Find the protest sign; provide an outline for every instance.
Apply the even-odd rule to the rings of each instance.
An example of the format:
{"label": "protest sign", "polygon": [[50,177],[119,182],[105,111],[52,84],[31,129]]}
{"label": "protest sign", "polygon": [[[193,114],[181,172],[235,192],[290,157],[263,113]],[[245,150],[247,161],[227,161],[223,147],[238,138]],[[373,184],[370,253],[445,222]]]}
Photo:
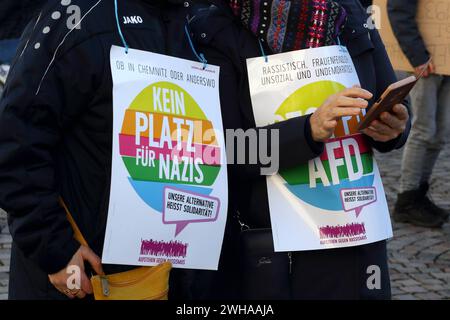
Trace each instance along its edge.
{"label": "protest sign", "polygon": [[[321,156],[291,169],[281,170],[279,174],[267,178],[268,195],[275,251],[294,251],[323,249],[354,246],[372,243],[392,237],[392,227],[380,174],[370,146],[364,135],[358,133],[357,127],[365,114],[361,114],[355,117],[345,117],[339,120],[334,137],[325,143],[325,150]],[[328,97],[348,87],[360,84],[350,56],[346,48],[339,46],[326,47],[296,51],[269,56],[267,63],[263,57],[248,59],[247,63],[254,115],[257,126],[264,126],[291,118],[306,115],[313,112],[324,103]],[[291,145],[295,149],[301,146]]]}
{"label": "protest sign", "polygon": [[124,54],[124,48],[113,46],[111,50],[111,65],[113,80],[113,140],[112,175],[107,228],[102,259],[104,263],[153,266],[169,260],[175,268],[217,269],[222,244],[227,212],[227,171],[219,95],[219,68],[209,64],[206,68],[200,63],[138,50],[129,50],[128,54]]}

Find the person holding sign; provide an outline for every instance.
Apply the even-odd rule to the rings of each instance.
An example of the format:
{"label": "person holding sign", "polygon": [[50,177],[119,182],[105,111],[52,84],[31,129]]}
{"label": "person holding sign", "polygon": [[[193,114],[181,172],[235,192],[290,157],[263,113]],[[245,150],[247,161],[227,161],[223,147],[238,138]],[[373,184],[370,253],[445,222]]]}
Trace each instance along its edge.
{"label": "person holding sign", "polygon": [[[222,108],[224,119],[233,119],[235,128],[249,130],[278,132],[279,172],[283,178],[279,184],[285,189],[287,180],[302,181],[309,178],[301,172],[290,174],[287,170],[300,166],[306,167],[328,147],[335,152],[328,152],[326,162],[335,156],[336,174],[321,172],[318,159],[315,168],[316,181],[327,181],[330,187],[323,186],[322,190],[327,190],[352,174],[359,175],[355,167],[347,173],[338,168],[345,157],[373,173],[369,146],[385,153],[401,147],[407,139],[410,125],[406,100],[372,123],[361,138],[356,132],[354,137],[333,140],[329,137],[343,135],[347,128],[354,128],[362,111],[370,107],[390,84],[397,80],[377,31],[366,29],[367,15],[358,0],[335,1],[268,1],[246,15],[247,1],[211,1],[210,10],[203,10],[204,16],[192,29],[198,40],[200,50],[210,57],[210,62],[219,65],[224,74],[221,82]],[[340,215],[357,223],[341,226],[323,225],[319,232],[324,236],[333,235],[330,240],[336,239],[342,233],[349,236],[339,240],[360,241],[371,227],[357,222],[368,216],[386,232],[380,240],[359,245],[343,245],[333,248],[325,241],[326,250],[311,249],[302,251],[274,252],[273,241],[265,236],[271,225],[273,192],[268,189],[268,183],[260,170],[264,165],[262,160],[255,164],[235,165],[232,170],[241,182],[235,192],[240,199],[236,212],[242,225],[250,227],[259,236],[243,243],[241,258],[245,265],[241,268],[241,297],[255,299],[390,299],[390,288],[385,239],[389,237],[390,223],[383,193],[378,196],[378,202],[373,187],[343,192],[350,208],[346,215],[338,194],[328,198],[328,192],[318,199],[319,204],[331,199],[330,206],[340,206]],[[312,115],[308,114],[309,103],[301,113],[294,109],[304,97],[322,96],[328,92],[304,90],[289,103],[282,105],[274,116],[280,120],[268,125],[257,124],[255,119],[275,108],[274,97],[281,91],[270,86],[270,93],[259,100],[251,98],[249,84],[258,82],[261,87],[295,83],[294,79],[306,79],[314,73],[323,74],[329,71],[326,64],[343,63],[339,70],[353,70],[349,63],[354,64],[361,86],[354,82],[326,96]],[[301,61],[285,62],[280,55],[263,57],[269,52],[274,53],[311,48],[322,50],[339,42],[333,30],[341,31],[344,18],[340,15],[343,7],[348,16],[339,41],[348,48],[351,58],[343,54],[335,59],[310,55],[305,64]],[[353,197],[369,208],[374,199],[383,210],[377,218],[376,206],[369,215],[366,208],[351,208],[350,202]],[[314,29],[316,4],[328,19],[321,22],[322,28]],[[290,200],[280,203],[278,212],[287,211],[300,201]],[[306,235],[294,226],[291,232],[285,232],[286,239]],[[374,265],[379,279],[372,285],[367,285]],[[211,28],[213,19],[222,22],[220,29]],[[297,184],[291,190],[306,190],[310,188]],[[297,215],[314,217],[309,211],[299,211]],[[242,23],[243,28],[235,25],[233,15]],[[315,30],[318,38],[304,36]],[[253,108],[261,102],[261,115]],[[355,151],[360,146],[361,158],[356,158]],[[259,77],[247,73],[259,71]],[[308,69],[308,65],[317,65],[316,69]],[[318,241],[309,247],[321,246]],[[261,98],[267,90],[260,90]],[[259,146],[258,140],[250,143]],[[231,3],[231,13],[226,6]]]}
{"label": "person holding sign", "polygon": [[[48,1],[26,30],[0,104],[0,206],[6,210],[13,240],[9,287],[9,299],[72,299],[89,297],[93,292],[89,276],[124,272],[153,255],[176,257],[181,261],[190,254],[192,246],[178,240],[197,226],[208,226],[219,220],[214,237],[222,239],[221,227],[225,222],[227,193],[222,191],[216,198],[208,188],[216,181],[226,191],[226,162],[221,162],[217,141],[210,135],[204,145],[198,144],[198,126],[221,128],[220,113],[211,108],[220,105],[211,88],[216,88],[217,80],[211,76],[204,80],[197,74],[207,75],[213,70],[218,75],[218,68],[203,68],[185,32],[187,7],[183,1],[141,0],[136,1],[84,0],[59,1]],[[101,259],[105,236],[112,178],[113,140],[121,138],[122,170],[130,169],[131,174],[124,176],[118,187],[139,188],[141,182],[157,184],[166,180],[181,182],[174,188],[161,188],[154,205],[162,207],[163,192],[167,200],[164,214],[152,209],[133,192],[133,200],[144,207],[145,219],[158,219],[159,230],[169,231],[175,241],[162,241],[151,234],[133,246],[126,244],[126,237],[117,239],[119,256],[138,255],[131,263],[101,265]],[[175,62],[189,70],[191,86],[209,85],[209,90],[195,91],[197,99],[174,83],[187,75],[171,69]],[[113,135],[113,114],[120,108],[124,109],[123,132]],[[193,297],[190,284],[171,287],[170,294],[184,298]],[[69,4],[78,8],[82,14],[70,29],[65,14]],[[69,222],[61,198],[86,240],[78,242],[74,238],[75,233]],[[198,256],[192,261],[200,264],[205,251],[211,251],[210,239],[204,237]],[[116,74],[122,82],[125,70],[132,75],[125,82],[135,85],[130,89],[118,90]],[[220,255],[220,245],[216,240],[214,257],[208,252],[209,264],[213,266]],[[183,216],[195,217],[188,222],[177,215],[181,198],[185,199]],[[202,284],[208,280],[204,272],[197,284],[200,294],[209,295]],[[185,128],[189,134],[172,138],[170,131],[174,129]],[[125,220],[138,210],[133,207],[120,211]],[[138,230],[121,226],[126,236],[135,236]],[[136,95],[126,103],[115,103],[117,97],[127,99],[131,91]],[[149,82],[149,77],[166,77],[168,81]],[[144,86],[142,92],[136,92],[135,82]],[[110,292],[102,281],[104,296]],[[185,158],[183,152],[194,155]],[[157,112],[148,112],[149,107]]]}
{"label": "person holding sign", "polygon": [[440,227],[449,219],[449,213],[432,202],[427,195],[432,172],[441,151],[448,141],[450,118],[450,76],[436,74],[433,61],[429,62],[431,56],[424,42],[417,24],[416,17],[419,0],[388,0],[388,14],[393,30],[402,50],[415,70],[415,75],[424,74],[411,93],[411,104],[414,116],[411,136],[406,145],[403,156],[402,169],[402,175],[400,183],[400,191],[393,216],[397,222],[406,222],[425,227]]}
{"label": "person holding sign", "polygon": [[366,8],[372,5],[372,0],[360,0],[360,1],[363,6],[364,7]]}
{"label": "person holding sign", "polygon": [[3,89],[13,57],[14,57],[19,41],[21,35],[23,30],[34,15],[42,5],[44,1],[42,0],[23,0],[19,2],[11,0],[5,0],[0,3],[0,21],[1,25],[0,32],[0,97],[1,97]]}

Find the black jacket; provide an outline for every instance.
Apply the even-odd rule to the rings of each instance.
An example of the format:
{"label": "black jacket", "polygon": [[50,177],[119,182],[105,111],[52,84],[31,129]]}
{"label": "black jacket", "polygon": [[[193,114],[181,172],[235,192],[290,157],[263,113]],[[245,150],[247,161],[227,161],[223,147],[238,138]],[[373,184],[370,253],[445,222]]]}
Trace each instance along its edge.
{"label": "black jacket", "polygon": [[[13,240],[28,258],[48,274],[54,273],[64,268],[79,246],[73,238],[73,233],[57,198],[62,196],[91,247],[101,256],[109,193],[112,139],[112,85],[109,54],[111,45],[122,45],[116,26],[113,0],[80,0],[70,2],[79,6],[84,17],[79,28],[71,31],[67,28],[64,7],[60,1],[51,1],[44,7],[40,20],[29,25],[11,71],[0,106],[0,204],[9,214],[9,224]],[[141,16],[144,23],[123,25],[123,31],[130,47],[138,49],[195,59],[184,37],[183,29],[184,20],[170,22],[155,2],[150,0],[119,0],[120,17],[125,16]],[[53,14],[57,11],[62,13],[61,17],[55,20]],[[45,27],[51,28],[48,34],[42,33]],[[173,7],[184,9],[182,4]]]}
{"label": "black jacket", "polygon": [[20,37],[25,27],[38,12],[47,0],[2,0],[0,3],[0,40],[7,39],[15,39]]}
{"label": "black jacket", "polygon": [[363,7],[367,8],[367,7],[371,6],[373,1],[371,0],[360,0],[360,1],[363,6]]}
{"label": "black jacket", "polygon": [[430,53],[428,51],[420,33],[416,19],[418,0],[388,0],[388,16],[393,30],[402,50],[412,65],[415,67],[422,65],[428,61],[430,57]]}

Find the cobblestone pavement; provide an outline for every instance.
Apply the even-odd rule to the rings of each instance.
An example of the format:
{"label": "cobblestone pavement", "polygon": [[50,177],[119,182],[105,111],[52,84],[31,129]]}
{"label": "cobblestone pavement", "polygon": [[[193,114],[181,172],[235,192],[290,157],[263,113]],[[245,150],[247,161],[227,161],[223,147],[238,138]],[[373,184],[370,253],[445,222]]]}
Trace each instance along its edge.
{"label": "cobblestone pavement", "polygon": [[6,214],[0,208],[0,269],[0,300],[7,300],[8,280],[9,267],[11,243],[11,238],[5,226],[6,224]]}
{"label": "cobblestone pavement", "polygon": [[[429,229],[417,227],[406,224],[394,224],[394,239],[389,242],[389,253],[393,299],[406,300],[450,299],[450,224],[446,224],[443,229]],[[431,196],[438,205],[450,210],[450,145],[440,157],[432,179]],[[377,154],[379,164],[385,186],[388,201],[392,209],[398,190],[398,184],[400,173],[401,151],[397,151],[386,155]],[[5,227],[0,236],[0,300],[7,298],[8,277],[11,243],[11,239]],[[4,213],[0,213],[0,226],[4,226],[6,221]]]}
{"label": "cobblestone pavement", "polygon": [[[394,223],[394,239],[388,242],[393,299],[406,300],[450,299],[450,224],[446,224],[442,229],[430,229],[412,226],[408,224],[400,224]],[[450,145],[442,153],[434,170],[431,183],[431,198],[441,207],[450,210]],[[401,150],[386,155],[376,154],[382,175],[388,201],[392,212],[398,191],[401,165]]]}

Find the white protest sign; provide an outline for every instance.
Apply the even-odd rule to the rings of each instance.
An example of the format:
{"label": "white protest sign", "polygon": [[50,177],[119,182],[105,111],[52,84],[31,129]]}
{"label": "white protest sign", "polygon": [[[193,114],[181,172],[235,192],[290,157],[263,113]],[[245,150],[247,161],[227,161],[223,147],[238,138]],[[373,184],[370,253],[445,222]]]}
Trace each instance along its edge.
{"label": "white protest sign", "polygon": [[111,67],[113,79],[113,144],[111,188],[107,228],[102,259],[104,263],[153,266],[169,260],[175,268],[183,268],[217,270],[226,220],[228,200],[226,158],[219,97],[219,67],[208,65],[205,70],[200,63],[132,49],[125,55],[124,48],[113,46],[111,50]]}
{"label": "white protest sign", "polygon": [[[280,171],[279,174],[268,178],[267,185],[275,251],[292,251],[313,250],[354,246],[376,242],[392,237],[392,229],[384,191],[379,171],[370,146],[363,135],[357,132],[358,123],[365,117],[362,113],[355,117],[344,117],[339,121],[334,137],[325,143],[325,151],[321,156],[297,167]],[[267,63],[263,57],[247,60],[253,109],[257,126],[263,126],[314,112],[330,96],[348,87],[359,84],[357,74],[347,49],[338,45],[278,54],[269,57]],[[292,144],[292,148],[300,147]]]}

